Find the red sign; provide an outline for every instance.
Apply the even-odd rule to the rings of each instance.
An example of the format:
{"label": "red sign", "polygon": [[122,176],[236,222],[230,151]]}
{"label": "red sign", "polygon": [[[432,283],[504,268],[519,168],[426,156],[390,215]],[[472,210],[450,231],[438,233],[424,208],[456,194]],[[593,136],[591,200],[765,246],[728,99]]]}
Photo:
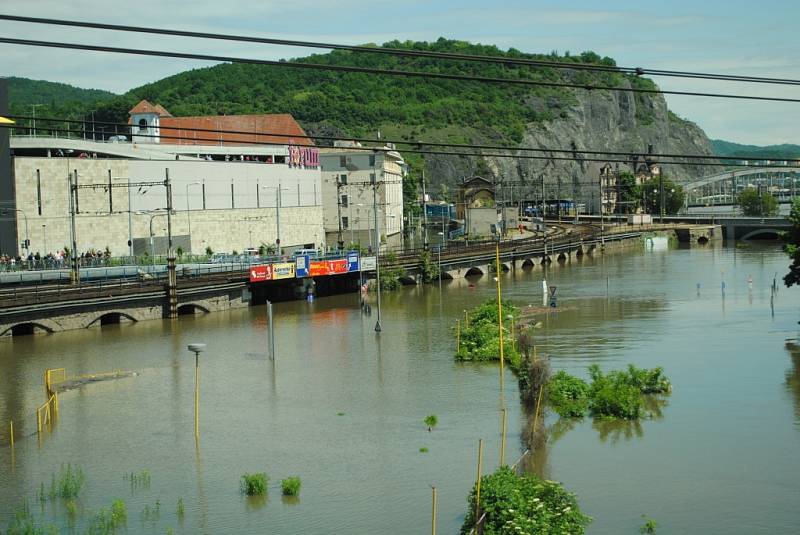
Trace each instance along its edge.
{"label": "red sign", "polygon": [[270,280],[272,279],[272,265],[258,265],[256,266],[251,266],[249,272],[250,270],[250,282],[258,282]]}
{"label": "red sign", "polygon": [[319,149],[310,147],[300,147],[293,145],[289,145],[287,162],[290,166],[310,168],[311,167],[319,167]]}
{"label": "red sign", "polygon": [[347,273],[349,264],[346,258],[340,259],[321,261],[310,261],[309,275],[313,277],[316,276],[343,274]]}

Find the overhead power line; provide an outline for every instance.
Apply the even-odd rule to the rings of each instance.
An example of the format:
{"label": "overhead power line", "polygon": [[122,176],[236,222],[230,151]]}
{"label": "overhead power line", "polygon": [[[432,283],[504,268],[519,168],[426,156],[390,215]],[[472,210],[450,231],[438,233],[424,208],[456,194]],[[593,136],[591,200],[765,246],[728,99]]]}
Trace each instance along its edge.
{"label": "overhead power line", "polygon": [[[495,153],[489,152],[449,150],[431,150],[419,148],[395,149],[390,149],[386,147],[341,147],[341,149],[351,151],[382,152],[394,151],[415,154],[439,156],[480,157],[505,158],[527,160],[615,163],[632,164],[631,155],[645,156],[638,153],[620,153],[628,158],[601,158],[588,156],[563,156]],[[723,167],[751,167],[785,169],[785,165],[766,164],[762,165],[748,164],[736,164],[716,162],[691,162],[672,160],[657,160],[657,165],[689,165]],[[99,131],[79,129],[55,128],[48,126],[42,126],[43,130],[68,134],[84,134],[99,133]],[[288,143],[249,141],[226,141],[244,146],[286,146]],[[135,137],[140,137],[164,140],[175,139],[187,139],[180,136],[145,134],[136,133]],[[210,146],[215,146],[221,141],[217,138],[192,138],[192,141],[203,141],[208,142]],[[188,145],[182,145],[187,148],[198,148],[197,152],[202,153],[203,145]],[[15,128],[11,125],[0,125],[0,128]],[[267,134],[253,132],[252,134],[265,135]],[[421,147],[426,144],[412,144]],[[507,149],[514,152],[519,149]],[[568,152],[577,153],[577,151],[563,151]],[[679,159],[684,156],[676,155]]]}
{"label": "overhead power line", "polygon": [[637,75],[662,76],[707,79],[721,81],[760,83],[786,85],[800,85],[800,80],[752,76],[656,69],[637,67],[625,67],[605,65],[502,56],[468,54],[425,50],[415,50],[357,45],[348,45],[298,40],[290,40],[239,35],[235,35],[124,25],[0,14],[0,20],[84,28],[206,39],[322,49],[326,49],[409,57],[435,58],[440,59],[550,68],[597,71]]}
{"label": "overhead power line", "polygon": [[374,68],[287,61],[264,60],[249,58],[157,50],[152,50],[36,40],[20,39],[1,37],[0,43],[50,48],[80,50],[157,57],[165,57],[206,61],[261,65],[288,68],[367,74],[374,74],[427,79],[467,81],[498,84],[508,84],[535,87],[569,88],[587,90],[601,90],[648,94],[676,95],[731,99],[799,103],[800,99],[751,95],[653,89],[630,87],[619,87],[563,82],[552,82],[515,78],[489,77],[446,73],[380,69]]}
{"label": "overhead power line", "polygon": [[[629,151],[613,151],[571,148],[541,147],[521,147],[504,145],[470,144],[400,140],[396,139],[379,139],[318,135],[288,135],[284,133],[257,131],[202,128],[159,126],[160,130],[173,130],[219,134],[250,135],[266,138],[279,137],[291,137],[301,139],[335,141],[353,141],[366,143],[404,145],[412,147],[436,147],[460,149],[501,150],[516,152],[559,153],[629,157],[638,156],[647,156],[653,158],[683,158],[689,160],[747,161],[752,160],[762,161],[768,159],[763,156],[724,156],[674,153],[656,153],[646,154]],[[35,118],[42,123],[52,122],[101,125],[112,127],[130,128],[131,124],[106,121],[44,117],[40,116]],[[249,144],[283,146],[287,143],[265,141],[247,142]],[[20,115],[8,115],[8,117],[18,120],[33,120],[34,116]],[[64,130],[79,133],[99,133],[99,130],[88,130],[84,129]],[[794,163],[800,165],[800,159],[780,158],[768,158]],[[690,165],[711,165],[703,161],[699,162],[686,162]],[[159,136],[164,138],[185,139],[178,136]],[[27,127],[18,123],[14,126],[18,129]],[[140,137],[160,137],[158,136],[145,136]],[[46,126],[39,128],[51,129]],[[397,149],[403,152],[407,149]]]}

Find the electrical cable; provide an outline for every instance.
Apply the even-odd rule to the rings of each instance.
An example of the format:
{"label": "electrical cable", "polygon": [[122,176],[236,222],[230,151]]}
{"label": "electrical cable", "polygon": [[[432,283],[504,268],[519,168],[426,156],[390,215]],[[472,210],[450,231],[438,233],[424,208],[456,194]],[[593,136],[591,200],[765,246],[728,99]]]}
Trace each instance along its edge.
{"label": "electrical cable", "polygon": [[559,61],[553,61],[503,56],[464,54],[436,51],[400,49],[396,48],[338,44],[297,40],[290,40],[239,35],[233,35],[114,24],[0,14],[0,20],[31,23],[107,30],[184,37],[300,47],[411,57],[415,57],[502,64],[562,69],[585,70],[637,75],[663,76],[708,79],[712,80],[787,85],[800,85],[800,80],[765,77],[656,69],[637,67],[626,67]]}
{"label": "electrical cable", "polygon": [[[498,153],[427,150],[410,148],[401,150],[382,147],[342,147],[338,149],[353,151],[382,152],[400,152],[425,155],[440,156],[486,157],[528,160],[589,162],[604,163],[619,163],[630,164],[632,159],[597,158],[573,156],[546,156],[503,154]],[[660,160],[654,163],[661,165],[689,165],[711,167],[767,168],[786,169],[787,165],[769,164],[758,165],[754,164],[734,164],[718,162],[691,162],[668,160]],[[249,146],[261,146],[265,145],[276,146],[286,146],[286,143],[267,143],[251,141],[238,141],[234,143]],[[48,127],[43,129],[53,132],[72,133],[82,134],[87,131],[80,129],[69,129]],[[178,136],[147,134],[135,134],[139,137],[165,139],[186,139]],[[220,140],[211,138],[192,138],[193,141],[205,141],[215,144]],[[19,125],[0,125],[0,128],[19,128]],[[187,145],[180,145],[189,148],[195,147],[202,149],[203,145]],[[638,156],[647,156],[649,155],[634,154]],[[204,152],[201,150],[192,152]]]}
{"label": "electrical cable", "polygon": [[[413,147],[425,146],[516,151],[546,153],[562,153],[619,156],[623,157],[646,156],[652,158],[676,158],[733,161],[764,160],[764,156],[726,156],[662,153],[640,154],[629,151],[607,151],[584,149],[543,148],[539,147],[517,147],[498,145],[468,144],[380,139],[308,135],[288,135],[284,133],[182,127],[160,126],[160,130],[176,130],[190,132],[199,132],[219,134],[247,135],[269,137],[286,137],[302,139],[334,141],[355,141],[369,143],[391,143],[395,145],[407,145]],[[44,117],[35,118],[43,122],[49,121],[54,122],[85,124],[90,121],[74,119]],[[254,145],[285,146],[286,142],[252,141],[227,141],[231,143]],[[68,133],[103,133],[96,130],[76,129],[53,129],[46,127],[40,127],[46,130],[55,130]],[[130,128],[131,124],[106,121],[91,121],[93,124],[117,127]],[[140,137],[174,139],[187,139],[181,136],[132,134]],[[7,115],[11,119],[33,120],[33,116],[19,115]],[[374,147],[344,147],[350,149],[372,151]],[[800,159],[787,159],[781,158],[780,161],[793,162],[800,165]],[[191,138],[192,141],[220,141],[207,138]],[[4,126],[7,128],[21,128],[20,124]],[[694,165],[711,165],[704,162],[690,162]],[[401,152],[408,149],[396,149]]]}
{"label": "electrical cable", "polygon": [[117,47],[1,37],[0,43],[28,46],[115,53],[144,56],[176,58],[227,63],[252,64],[287,68],[396,76],[410,78],[423,78],[441,80],[452,80],[499,84],[509,84],[533,87],[567,88],[587,90],[601,90],[648,94],[674,95],[761,101],[800,103],[800,99],[780,97],[669,90],[628,87],[619,87],[561,82],[552,82],[515,78],[504,78],[442,73],[399,70],[390,70],[374,68],[287,61],[262,60],[249,58],[157,50],[148,50],[123,47]]}

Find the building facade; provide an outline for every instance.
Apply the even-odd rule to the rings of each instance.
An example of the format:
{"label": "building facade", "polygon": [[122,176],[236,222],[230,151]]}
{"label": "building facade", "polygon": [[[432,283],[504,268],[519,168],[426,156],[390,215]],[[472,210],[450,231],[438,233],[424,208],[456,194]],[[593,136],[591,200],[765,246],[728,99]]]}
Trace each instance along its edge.
{"label": "building facade", "polygon": [[[303,145],[278,141],[293,141],[290,136],[273,136],[275,143],[262,145],[228,142],[206,145],[191,143],[154,143],[150,137],[147,142],[111,143],[74,139],[11,137],[12,171],[9,179],[13,197],[4,206],[14,211],[15,218],[4,217],[0,223],[15,239],[0,242],[0,254],[45,254],[71,247],[71,218],[74,211],[77,252],[108,250],[114,256],[167,253],[167,177],[171,188],[171,227],[174,246],[191,253],[242,251],[249,247],[276,248],[279,237],[284,254],[296,248],[325,248],[325,235],[322,212],[323,197],[318,150],[306,139],[298,139]],[[164,117],[159,115],[159,123],[143,125],[148,132],[165,132]],[[69,179],[77,186],[71,210]],[[141,126],[132,124],[131,140]],[[183,135],[193,136],[194,132],[184,131]],[[29,248],[21,246],[30,239]]]}
{"label": "building facade", "polygon": [[365,248],[376,246],[375,228],[377,222],[378,238],[383,245],[398,246],[402,244],[403,220],[403,179],[407,171],[405,163],[401,155],[391,147],[368,149],[357,147],[336,147],[328,149],[320,149],[320,159],[322,170],[323,209],[326,240],[330,247],[342,241],[344,247],[353,242]]}

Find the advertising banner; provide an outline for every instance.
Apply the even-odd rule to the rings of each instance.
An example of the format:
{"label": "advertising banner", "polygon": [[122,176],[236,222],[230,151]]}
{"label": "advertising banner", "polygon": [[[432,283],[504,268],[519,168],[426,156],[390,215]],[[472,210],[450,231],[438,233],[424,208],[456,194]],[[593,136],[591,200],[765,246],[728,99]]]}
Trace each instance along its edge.
{"label": "advertising banner", "polygon": [[359,253],[348,253],[347,257],[348,267],[348,272],[354,272],[359,270]]}
{"label": "advertising banner", "polygon": [[295,263],[295,274],[297,278],[304,278],[309,276],[309,256],[307,255],[296,256]]}
{"label": "advertising banner", "polygon": [[277,263],[272,265],[272,279],[275,280],[291,278],[295,278],[295,264],[290,262],[285,263]]}
{"label": "advertising banner", "polygon": [[260,282],[270,280],[272,279],[272,265],[258,265],[256,266],[251,266],[249,272],[250,270],[250,282]]}
{"label": "advertising banner", "polygon": [[348,272],[348,260],[346,259],[342,259],[319,261],[311,261],[310,264],[309,272],[311,276],[320,276],[342,274]]}
{"label": "advertising banner", "polygon": [[365,257],[361,258],[361,271],[371,271],[376,270],[377,266],[377,260],[375,256]]}

